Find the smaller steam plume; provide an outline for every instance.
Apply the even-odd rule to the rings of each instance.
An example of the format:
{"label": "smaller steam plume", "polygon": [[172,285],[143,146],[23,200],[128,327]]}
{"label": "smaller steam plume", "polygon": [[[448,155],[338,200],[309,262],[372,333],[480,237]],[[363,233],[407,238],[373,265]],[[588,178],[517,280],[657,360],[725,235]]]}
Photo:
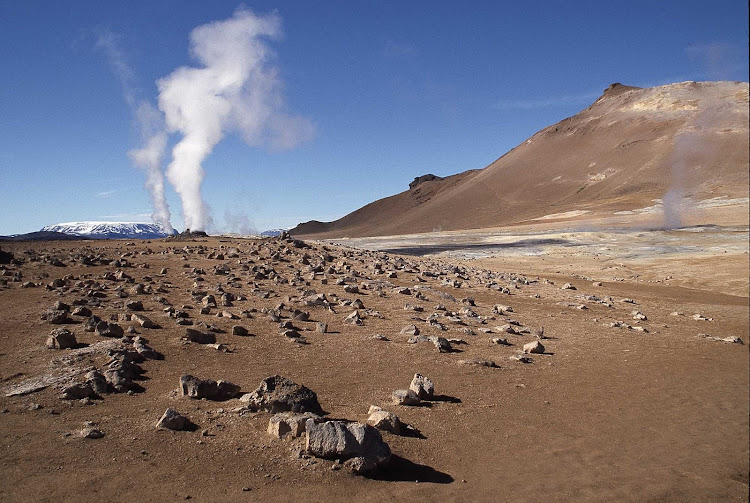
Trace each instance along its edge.
{"label": "smaller steam plume", "polygon": [[145,186],[149,193],[154,210],[152,214],[152,220],[170,233],[174,231],[170,221],[171,216],[165,194],[164,175],[161,167],[167,143],[167,138],[161,113],[147,101],[137,97],[134,74],[125,57],[113,33],[104,31],[98,35],[96,47],[104,51],[113,70],[120,81],[124,99],[130,109],[139,128],[142,144],[140,148],[131,150],[128,154],[134,165],[145,172],[147,177]]}

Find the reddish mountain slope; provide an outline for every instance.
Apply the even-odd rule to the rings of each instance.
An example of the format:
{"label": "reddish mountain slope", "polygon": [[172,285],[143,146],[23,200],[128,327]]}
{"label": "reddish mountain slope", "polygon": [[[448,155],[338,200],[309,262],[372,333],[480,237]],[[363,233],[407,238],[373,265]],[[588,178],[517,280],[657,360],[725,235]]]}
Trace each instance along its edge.
{"label": "reddish mountain slope", "polygon": [[645,89],[613,84],[587,109],[540,131],[483,169],[469,171],[440,180],[426,181],[402,193],[373,202],[334,222],[326,223],[313,221],[298,225],[291,233],[315,237],[355,237],[483,228],[517,224],[549,215],[574,211],[604,215],[648,207],[668,193],[677,194],[688,205],[716,197],[748,198],[748,82],[686,82]]}

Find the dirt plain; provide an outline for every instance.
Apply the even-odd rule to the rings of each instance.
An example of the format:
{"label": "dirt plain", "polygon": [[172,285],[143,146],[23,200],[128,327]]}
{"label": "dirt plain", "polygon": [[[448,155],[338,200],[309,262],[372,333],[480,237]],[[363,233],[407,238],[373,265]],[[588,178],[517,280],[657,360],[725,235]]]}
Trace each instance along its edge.
{"label": "dirt plain", "polygon": [[[297,249],[292,241],[213,237],[191,241],[98,241],[1,243],[24,263],[5,265],[0,290],[0,420],[4,432],[0,454],[0,501],[637,501],[748,501],[748,358],[747,227],[702,232],[630,233],[601,232],[574,237],[561,228],[549,228],[535,239],[584,240],[588,245],[562,246],[556,241],[497,248],[478,255],[468,245],[428,256],[395,255],[319,242]],[[307,456],[302,440],[276,439],[266,432],[270,413],[242,411],[240,401],[191,400],[176,393],[183,373],[234,382],[249,393],[266,377],[279,373],[314,390],[329,417],[365,421],[370,404],[381,405],[421,432],[417,437],[381,433],[394,454],[390,465],[370,478],[354,475],[330,461]],[[57,326],[39,318],[58,300],[70,304],[84,299],[102,320],[126,313],[124,302],[139,299],[159,329],[145,329],[130,321],[117,321],[124,328],[133,325],[165,359],[144,361],[143,393],[108,393],[99,400],[60,400],[60,383],[27,394],[13,395],[18,386],[38,378],[107,363],[106,355],[94,353],[97,343],[111,340],[84,330],[85,317]],[[166,314],[157,295],[189,313],[191,321],[209,323],[227,332],[216,334],[229,353],[181,340],[186,329]],[[391,391],[406,388],[416,371],[434,380],[438,399],[415,407],[390,405]],[[264,311],[279,307],[284,318],[296,307],[310,313],[310,322],[296,322],[308,344],[288,340]],[[463,339],[451,353],[439,353],[428,341],[410,345],[399,330],[413,322],[424,334]],[[176,432],[154,427],[167,406],[176,409],[200,426],[196,432]],[[247,298],[202,315],[193,290],[221,295],[218,288]],[[48,333],[61,325],[75,333],[82,350],[52,350],[44,347]],[[542,325],[546,350],[527,364],[511,359]],[[508,336],[510,347],[490,343],[489,338],[512,319],[532,332]],[[299,303],[303,294],[312,290],[327,295],[334,310]],[[362,300],[363,326],[345,324],[355,299]],[[82,438],[78,432],[90,420],[106,435],[99,439]],[[260,266],[270,266],[284,282],[255,277]],[[667,254],[656,245],[673,236],[681,246]],[[460,364],[476,358],[495,361],[499,368]],[[434,309],[438,303],[457,315],[460,325]],[[403,237],[378,245],[389,249],[407,246]],[[699,335],[740,338],[745,344],[717,341]],[[360,293],[346,293],[338,280],[360,286]],[[232,325],[243,325],[252,336],[231,335]],[[243,316],[238,321],[216,316],[222,309]],[[103,279],[120,269],[133,280]],[[433,312],[446,331],[425,322]],[[328,322],[328,334],[314,331],[318,321]],[[645,248],[630,257],[634,238]],[[512,306],[513,312],[492,312],[495,305]],[[91,266],[80,263],[83,256],[98,257]],[[320,263],[324,272],[312,275],[308,268]],[[137,284],[146,286],[146,294],[131,293]],[[504,235],[505,243],[531,239]],[[644,313],[648,320],[633,320],[633,311]],[[423,306],[424,312],[405,309],[405,304]],[[228,274],[214,274],[221,264],[229,268]],[[64,286],[45,288],[59,277]],[[390,341],[374,340],[373,334],[384,334]],[[461,300],[474,298],[474,308]],[[65,267],[50,264],[56,257]]]}

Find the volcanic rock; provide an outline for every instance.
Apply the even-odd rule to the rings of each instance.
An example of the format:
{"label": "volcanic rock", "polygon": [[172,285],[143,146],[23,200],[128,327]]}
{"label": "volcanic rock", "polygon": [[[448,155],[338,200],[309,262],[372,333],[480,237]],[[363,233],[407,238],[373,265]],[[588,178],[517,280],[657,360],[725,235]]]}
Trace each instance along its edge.
{"label": "volcanic rock", "polygon": [[74,348],[77,344],[76,335],[64,328],[53,329],[46,341],[46,346],[51,349],[63,349]]}
{"label": "volcanic rock", "polygon": [[375,427],[361,423],[350,423],[342,421],[329,421],[317,424],[314,420],[308,420],[306,426],[306,451],[310,454],[319,458],[346,460],[357,458],[356,462],[352,463],[350,467],[357,473],[367,473],[390,462],[391,452],[389,447]]}
{"label": "volcanic rock", "polygon": [[256,390],[241,397],[241,401],[245,402],[250,410],[265,410],[273,413],[289,411],[294,412],[309,412],[320,415],[322,411],[315,392],[306,387],[281,376],[275,375],[264,379]]}
{"label": "volcanic rock", "polygon": [[164,428],[176,431],[182,431],[194,429],[195,425],[188,418],[171,408],[167,408],[165,412],[156,424],[156,428]]}
{"label": "volcanic rock", "polygon": [[185,374],[180,377],[180,385],[181,395],[196,399],[204,398],[211,400],[225,400],[237,397],[240,391],[240,387],[230,382],[220,380],[216,381],[209,379],[203,380],[191,375]]}

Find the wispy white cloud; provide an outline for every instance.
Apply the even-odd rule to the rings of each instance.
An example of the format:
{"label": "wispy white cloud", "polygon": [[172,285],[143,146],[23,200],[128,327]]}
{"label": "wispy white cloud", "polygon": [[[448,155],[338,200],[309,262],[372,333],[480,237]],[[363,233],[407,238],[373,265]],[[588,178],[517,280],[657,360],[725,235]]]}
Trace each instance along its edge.
{"label": "wispy white cloud", "polygon": [[591,102],[600,96],[601,93],[592,92],[588,93],[571,95],[561,95],[543,98],[529,99],[503,99],[496,102],[493,107],[500,110],[512,110],[514,109],[527,110],[558,107],[579,104],[583,104]]}
{"label": "wispy white cloud", "polygon": [[111,189],[113,190],[109,190],[101,191],[95,194],[95,197],[100,198],[108,198],[113,195],[117,193],[122,191],[122,189]]}

